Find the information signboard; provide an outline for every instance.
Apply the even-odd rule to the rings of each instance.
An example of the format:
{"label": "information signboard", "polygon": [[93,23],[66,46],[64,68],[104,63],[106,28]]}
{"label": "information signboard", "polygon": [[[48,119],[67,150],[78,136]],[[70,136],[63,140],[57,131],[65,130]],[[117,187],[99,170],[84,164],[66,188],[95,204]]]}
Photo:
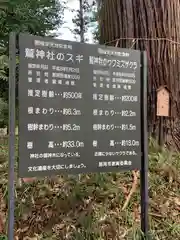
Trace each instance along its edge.
{"label": "information signboard", "polygon": [[124,170],[141,169],[141,89],[140,72],[141,62],[140,51],[97,45],[84,44],[82,43],[40,37],[24,34],[20,34],[19,39],[20,62],[19,83],[19,177],[38,176],[46,176],[65,173],[70,174],[74,174],[90,172],[110,172]]}

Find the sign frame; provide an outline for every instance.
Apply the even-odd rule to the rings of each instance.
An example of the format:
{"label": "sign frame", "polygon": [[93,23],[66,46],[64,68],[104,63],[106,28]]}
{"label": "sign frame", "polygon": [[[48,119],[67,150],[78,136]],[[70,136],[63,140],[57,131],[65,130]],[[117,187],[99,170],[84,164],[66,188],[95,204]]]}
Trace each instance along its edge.
{"label": "sign frame", "polygon": [[[15,110],[15,104],[16,82],[16,47],[18,34],[14,33],[10,33],[9,50],[10,59],[9,78],[9,180],[9,186],[8,191],[9,195],[8,202],[9,207],[8,226],[8,240],[14,240],[14,202],[15,204],[14,195],[14,183],[15,173],[14,169],[15,159],[15,140],[16,142],[15,133],[15,125],[16,121]],[[141,83],[141,104],[142,108],[141,115],[141,123],[142,127],[141,132],[141,169],[140,173],[141,189],[141,228],[144,235],[141,239],[149,239],[148,208],[148,142],[147,119],[147,59],[146,52],[141,52],[141,75],[140,79]]]}

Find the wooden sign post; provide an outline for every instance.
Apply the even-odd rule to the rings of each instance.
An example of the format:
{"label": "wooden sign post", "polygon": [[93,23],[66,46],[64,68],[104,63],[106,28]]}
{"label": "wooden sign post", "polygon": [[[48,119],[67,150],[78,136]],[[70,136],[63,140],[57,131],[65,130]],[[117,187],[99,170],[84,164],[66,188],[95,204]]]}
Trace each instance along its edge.
{"label": "wooden sign post", "polygon": [[156,115],[160,117],[159,126],[159,137],[158,141],[160,146],[164,145],[163,144],[164,137],[163,124],[164,117],[168,117],[169,115],[169,105],[170,96],[169,91],[166,86],[161,86],[161,87],[157,89],[157,111]]}
{"label": "wooden sign post", "polygon": [[170,116],[169,115],[169,91],[165,86],[161,86],[161,87],[157,89],[157,116],[166,117]]}

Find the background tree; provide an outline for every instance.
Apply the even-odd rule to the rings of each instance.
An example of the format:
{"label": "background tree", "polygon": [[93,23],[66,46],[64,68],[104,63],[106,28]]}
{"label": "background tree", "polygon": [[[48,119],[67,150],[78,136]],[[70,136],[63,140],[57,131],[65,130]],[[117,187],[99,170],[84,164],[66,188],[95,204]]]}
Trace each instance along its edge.
{"label": "background tree", "polygon": [[17,33],[21,32],[25,32],[36,35],[44,36],[48,36],[55,35],[51,33],[57,30],[63,23],[63,16],[65,5],[65,1],[53,0],[2,0],[0,3],[0,98],[6,103],[8,99],[8,63],[7,59],[8,53],[8,46],[9,34],[12,30]]}
{"label": "background tree", "polygon": [[[82,12],[83,22],[81,18],[81,14],[80,7],[76,12],[76,14],[72,21],[73,21],[74,27],[72,30],[73,33],[77,41],[78,40],[81,38],[81,32],[83,29],[84,37],[84,42],[86,42],[89,40],[87,35],[88,31],[93,25],[96,20],[95,16],[96,10],[96,1],[82,0],[81,1],[79,0],[79,2],[82,2]],[[73,12],[76,10],[72,10]]]}
{"label": "background tree", "polygon": [[[107,43],[112,46],[118,45],[118,47],[131,48],[143,50],[147,50],[148,64],[148,114],[149,132],[158,137],[162,133],[158,130],[162,127],[168,143],[172,140],[180,146],[180,142],[179,137],[180,133],[178,120],[180,117],[180,84],[179,73],[180,59],[179,55],[180,27],[179,23],[180,17],[179,13],[180,5],[180,1],[172,0],[163,1],[149,0],[135,0],[131,1],[123,0],[99,0],[99,23],[100,43]],[[160,120],[156,115],[156,89],[165,84],[170,91],[171,103],[170,118],[163,119],[162,124]],[[171,131],[172,139],[169,133]]]}

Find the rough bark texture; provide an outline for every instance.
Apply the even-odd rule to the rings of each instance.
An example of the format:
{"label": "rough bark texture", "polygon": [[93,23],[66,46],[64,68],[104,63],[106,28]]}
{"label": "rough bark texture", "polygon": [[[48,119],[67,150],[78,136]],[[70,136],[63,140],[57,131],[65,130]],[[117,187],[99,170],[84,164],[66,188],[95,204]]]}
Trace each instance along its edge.
{"label": "rough bark texture", "polygon": [[[118,43],[118,47],[139,49],[147,51],[148,61],[148,120],[149,132],[157,137],[159,134],[159,117],[156,116],[156,91],[161,85],[166,85],[170,92],[170,118],[164,118],[162,122],[165,141],[168,143],[174,143],[180,146],[179,142],[180,138],[180,131],[177,126],[180,115],[180,78],[179,74],[180,64],[180,0],[101,0],[99,7],[100,43],[114,46]],[[122,38],[119,42],[116,41],[120,38]]]}

